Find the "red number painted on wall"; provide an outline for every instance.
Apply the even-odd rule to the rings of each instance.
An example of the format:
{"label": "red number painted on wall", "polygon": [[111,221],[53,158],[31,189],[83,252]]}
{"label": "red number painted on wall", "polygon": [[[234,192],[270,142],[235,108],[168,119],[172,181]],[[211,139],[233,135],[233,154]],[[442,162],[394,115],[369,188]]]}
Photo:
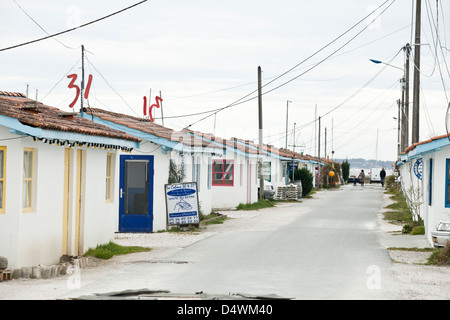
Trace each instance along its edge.
{"label": "red number painted on wall", "polygon": [[[72,78],[72,81],[69,83],[68,88],[75,88],[76,90],[76,94],[75,98],[69,105],[70,108],[73,108],[79,97],[81,91],[79,87],[73,83],[76,81],[77,77],[77,75],[75,74],[70,74],[72,75],[68,75],[67,78]],[[88,81],[85,93],[84,94],[84,98],[87,99],[88,99],[90,89],[93,78],[93,76],[91,75],[89,75]]]}
{"label": "red number painted on wall", "polygon": [[[154,122],[154,119],[152,115],[152,111],[153,107],[160,108],[160,102],[164,101],[163,100],[161,97],[157,96],[156,97],[156,104],[152,104],[149,108],[149,117],[151,122]],[[144,97],[143,112],[144,116],[148,115],[147,114],[147,98],[145,95]]]}

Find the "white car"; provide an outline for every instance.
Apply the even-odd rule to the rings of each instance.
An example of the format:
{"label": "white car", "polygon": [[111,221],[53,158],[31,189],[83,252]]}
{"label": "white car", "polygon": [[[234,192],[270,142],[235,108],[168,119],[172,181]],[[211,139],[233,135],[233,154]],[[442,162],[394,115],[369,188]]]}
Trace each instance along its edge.
{"label": "white car", "polygon": [[447,241],[450,241],[450,221],[441,221],[436,225],[436,230],[431,232],[432,239],[433,241],[433,245],[436,247],[443,247],[446,245]]}
{"label": "white car", "polygon": [[[275,190],[273,184],[265,180],[264,181],[264,198],[267,199],[273,199],[275,194]],[[259,186],[258,188],[258,198],[259,196]],[[259,180],[258,182],[258,187],[259,185]]]}
{"label": "white car", "polygon": [[372,168],[374,169],[370,169],[369,175],[370,181],[370,183],[377,182],[377,183],[381,182],[380,171],[381,173],[381,168]]}

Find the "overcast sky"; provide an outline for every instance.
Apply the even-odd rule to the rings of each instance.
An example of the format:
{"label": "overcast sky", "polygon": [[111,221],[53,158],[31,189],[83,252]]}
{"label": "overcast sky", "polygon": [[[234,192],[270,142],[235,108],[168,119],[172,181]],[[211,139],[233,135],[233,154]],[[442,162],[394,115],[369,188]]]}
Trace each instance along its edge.
{"label": "overcast sky", "polygon": [[[327,131],[326,155],[335,150],[334,158],[362,158],[394,161],[397,155],[397,100],[401,98],[401,80],[404,61],[403,45],[414,42],[413,0],[306,1],[292,0],[269,1],[265,0],[216,1],[208,0],[151,0],[106,19],[56,37],[0,52],[0,91],[27,92],[34,99],[38,89],[38,100],[68,112],[76,90],[69,88],[68,74],[78,74],[77,86],[81,77],[81,45],[85,46],[85,77],[93,75],[87,106],[143,117],[143,96],[150,96],[151,103],[155,103],[155,95],[163,95],[163,109],[155,109],[156,122],[161,124],[162,110],[165,126],[178,130],[188,126],[194,130],[213,133],[227,139],[234,137],[258,141],[257,67],[261,66],[263,73],[263,142],[282,148],[286,143],[286,113],[288,104],[288,147],[292,149],[295,123],[295,149],[316,156],[318,123],[315,116],[321,116],[321,156],[325,153],[325,127]],[[139,2],[129,0],[61,1],[2,0],[0,6],[0,49],[37,39],[87,23]],[[450,80],[450,4],[439,0],[437,12],[435,0],[423,0],[422,10],[421,101],[420,141],[446,133],[445,118],[448,103]],[[186,117],[176,117],[225,107],[236,101],[247,101],[219,112]],[[371,63],[369,59],[381,60],[399,68]],[[380,10],[362,22],[363,18],[380,6]],[[412,104],[412,72],[411,68],[410,100]],[[80,111],[79,99],[73,110]]]}

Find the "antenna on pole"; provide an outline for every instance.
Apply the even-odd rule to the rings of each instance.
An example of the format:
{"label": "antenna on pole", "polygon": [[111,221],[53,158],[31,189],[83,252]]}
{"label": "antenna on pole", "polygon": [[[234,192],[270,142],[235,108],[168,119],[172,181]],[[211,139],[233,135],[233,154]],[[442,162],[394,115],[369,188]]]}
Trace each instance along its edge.
{"label": "antenna on pole", "polygon": [[164,122],[163,109],[162,100],[163,102],[162,98],[162,94],[160,90],[159,92],[159,96],[161,99],[160,98],[161,104],[160,103],[161,112],[162,126],[164,126]]}
{"label": "antenna on pole", "polygon": [[81,104],[80,109],[80,113],[83,112],[83,108],[84,90],[84,45],[81,46],[82,52],[82,72],[81,89],[81,98],[80,102]]}

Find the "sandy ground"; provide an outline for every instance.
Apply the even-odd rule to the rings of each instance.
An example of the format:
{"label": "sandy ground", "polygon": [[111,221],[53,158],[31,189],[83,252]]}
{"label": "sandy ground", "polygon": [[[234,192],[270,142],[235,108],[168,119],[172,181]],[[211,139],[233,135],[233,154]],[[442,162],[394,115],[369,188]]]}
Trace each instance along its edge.
{"label": "sandy ground", "polygon": [[[388,250],[390,256],[393,262],[393,268],[397,282],[405,294],[405,299],[416,300],[450,300],[450,266],[444,266],[426,265],[427,260],[432,252],[423,252],[400,250]],[[387,248],[430,248],[431,246],[424,236],[401,235],[402,226],[392,224],[382,219],[384,210],[388,211],[384,208],[380,213],[378,218],[382,244]],[[384,198],[384,207],[392,202],[385,193]]]}

